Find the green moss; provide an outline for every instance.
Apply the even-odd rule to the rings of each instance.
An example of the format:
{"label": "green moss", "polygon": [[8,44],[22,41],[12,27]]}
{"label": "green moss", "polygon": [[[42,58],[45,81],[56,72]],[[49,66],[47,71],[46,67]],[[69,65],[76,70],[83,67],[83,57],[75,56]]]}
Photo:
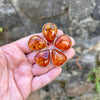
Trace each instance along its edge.
{"label": "green moss", "polygon": [[99,93],[100,95],[100,67],[92,69],[91,73],[88,75],[87,81],[93,82],[95,85],[96,83],[95,88],[98,94]]}
{"label": "green moss", "polygon": [[0,32],[3,32],[3,28],[1,26],[0,28]]}

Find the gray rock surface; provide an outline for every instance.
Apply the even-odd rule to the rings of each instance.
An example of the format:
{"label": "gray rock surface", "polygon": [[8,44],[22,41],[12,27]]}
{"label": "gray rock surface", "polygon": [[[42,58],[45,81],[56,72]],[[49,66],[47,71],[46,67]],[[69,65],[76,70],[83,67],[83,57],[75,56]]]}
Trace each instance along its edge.
{"label": "gray rock surface", "polygon": [[97,20],[100,20],[100,0],[95,0],[97,1],[96,4],[96,5],[93,11],[93,18]]}
{"label": "gray rock surface", "polygon": [[82,94],[90,91],[94,88],[94,85],[88,82],[84,82],[84,80],[82,76],[75,75],[77,76],[73,76],[69,82],[65,85],[65,87],[67,94],[68,97],[74,97]]}
{"label": "gray rock surface", "polygon": [[67,70],[66,72],[66,68],[65,70],[63,67],[62,72],[59,77],[57,77],[56,81],[65,82],[69,80],[71,76],[71,72],[70,74]]}
{"label": "gray rock surface", "polygon": [[85,19],[85,18],[89,17],[92,12],[93,9],[95,5],[95,0],[70,0],[69,7],[69,18],[72,22],[76,20],[76,21],[80,21]]}
{"label": "gray rock surface", "polygon": [[68,6],[68,2],[69,4],[68,0],[61,0],[63,1],[59,0],[19,0],[18,4],[20,9],[20,11],[21,9],[23,13],[27,16],[35,20],[47,18],[55,16],[59,15],[58,16],[64,13],[64,9],[65,11]]}
{"label": "gray rock surface", "polygon": [[100,65],[100,52],[98,52],[96,59],[97,66],[98,65]]}
{"label": "gray rock surface", "polygon": [[54,98],[61,97],[65,96],[65,93],[63,88],[62,88],[60,83],[56,82],[52,82],[49,86],[49,89],[52,100]]}
{"label": "gray rock surface", "polygon": [[[7,0],[4,2],[0,3],[0,26],[3,27],[4,31],[2,34],[0,34],[1,35],[0,38],[1,38],[0,41],[4,41],[4,44],[6,42],[10,42],[15,40],[18,39],[19,39],[19,37],[25,36],[26,33],[25,28],[21,20],[19,15],[18,14],[18,13],[10,2],[7,2]],[[2,39],[1,37],[2,36]]]}

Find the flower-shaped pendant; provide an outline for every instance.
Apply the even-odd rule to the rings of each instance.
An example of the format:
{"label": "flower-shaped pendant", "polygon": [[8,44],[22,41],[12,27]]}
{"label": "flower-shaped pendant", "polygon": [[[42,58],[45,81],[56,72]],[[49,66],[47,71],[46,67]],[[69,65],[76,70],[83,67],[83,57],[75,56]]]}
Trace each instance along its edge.
{"label": "flower-shaped pendant", "polygon": [[[56,66],[60,66],[64,64],[67,60],[67,58],[65,54],[62,52],[69,49],[70,48],[71,48],[72,43],[70,37],[67,35],[63,35],[59,36],[56,40],[57,30],[57,26],[55,24],[51,23],[48,23],[44,25],[42,29],[42,30],[44,37],[45,38],[43,38],[38,35],[33,35],[29,40],[28,45],[30,49],[35,50],[40,50],[35,56],[35,58],[34,58],[36,63],[41,66],[44,67],[46,67],[49,63],[51,58],[53,64]],[[49,43],[50,43],[56,47],[56,49],[49,50],[49,49],[42,50],[42,49],[46,48]]]}

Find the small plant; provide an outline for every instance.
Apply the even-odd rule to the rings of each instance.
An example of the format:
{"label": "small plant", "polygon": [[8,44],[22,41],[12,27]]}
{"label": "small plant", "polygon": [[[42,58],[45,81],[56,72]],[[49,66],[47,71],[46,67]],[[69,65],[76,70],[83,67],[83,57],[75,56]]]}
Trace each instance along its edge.
{"label": "small plant", "polygon": [[3,28],[1,26],[0,28],[0,32],[3,32]]}
{"label": "small plant", "polygon": [[94,68],[88,76],[88,77],[87,81],[91,81],[91,82],[95,83],[95,87],[97,92],[100,93],[100,67],[96,68]]}

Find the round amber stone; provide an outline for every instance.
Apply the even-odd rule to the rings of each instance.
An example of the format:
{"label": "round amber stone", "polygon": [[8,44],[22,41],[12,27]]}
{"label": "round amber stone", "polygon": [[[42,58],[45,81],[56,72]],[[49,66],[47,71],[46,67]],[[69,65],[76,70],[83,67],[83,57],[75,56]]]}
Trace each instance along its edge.
{"label": "round amber stone", "polygon": [[52,43],[54,41],[57,34],[57,26],[55,24],[51,23],[48,23],[44,25],[42,30],[44,35],[44,36],[48,42]]}
{"label": "round amber stone", "polygon": [[29,48],[33,50],[40,50],[46,47],[46,41],[41,37],[37,35],[32,36],[29,40],[28,43]]}
{"label": "round amber stone", "polygon": [[72,43],[70,37],[67,35],[63,35],[59,37],[58,37],[56,41],[55,42],[55,47],[61,50],[67,50],[71,47]]}
{"label": "round amber stone", "polygon": [[39,65],[44,67],[48,65],[50,60],[50,52],[47,48],[47,50],[41,51],[40,52],[36,54],[35,59],[36,63]]}
{"label": "round amber stone", "polygon": [[67,58],[63,53],[55,49],[53,49],[52,52],[52,61],[54,65],[59,66],[60,66],[66,62]]}

